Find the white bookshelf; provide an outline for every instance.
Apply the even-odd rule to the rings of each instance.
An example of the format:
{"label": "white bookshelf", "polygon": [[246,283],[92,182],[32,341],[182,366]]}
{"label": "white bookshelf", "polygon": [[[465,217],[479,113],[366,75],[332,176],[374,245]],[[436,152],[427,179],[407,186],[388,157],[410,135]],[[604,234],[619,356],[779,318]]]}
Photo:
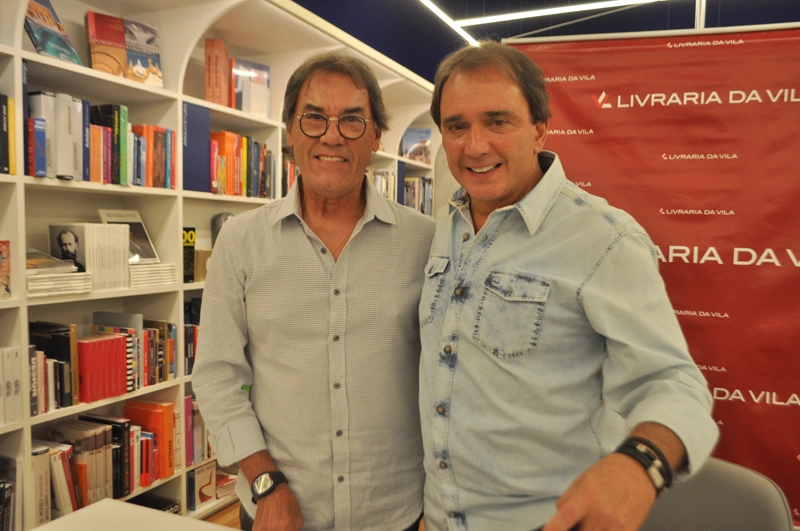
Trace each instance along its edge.
{"label": "white bookshelf", "polygon": [[[385,150],[372,158],[375,168],[397,170],[398,164],[405,163],[407,175],[433,176],[435,166],[409,161],[396,155],[405,128],[425,126],[434,132],[432,157],[436,160],[440,137],[428,113],[432,84],[289,0],[51,0],[85,66],[90,64],[83,17],[88,9],[158,25],[165,88],[152,88],[36,53],[23,27],[27,0],[0,1],[0,92],[16,99],[17,171],[14,175],[0,174],[0,239],[12,242],[12,299],[0,301],[0,345],[17,346],[26,354],[28,342],[27,322],[34,319],[89,325],[94,310],[144,313],[145,317],[178,323],[179,338],[176,350],[177,379],[141,389],[127,395],[69,407],[30,418],[26,401],[22,421],[0,426],[0,453],[22,457],[26,472],[31,466],[31,439],[43,436],[52,422],[91,411],[121,416],[125,400],[132,397],[173,402],[182,412],[184,395],[191,393],[191,376],[183,374],[183,302],[202,293],[203,283],[181,283],[182,259],[181,232],[184,225],[197,228],[197,249],[211,248],[210,218],[219,212],[241,213],[265,203],[264,199],[224,196],[182,190],[182,102],[189,102],[211,110],[212,130],[226,129],[253,136],[268,146],[281,168],[281,147],[285,142],[285,131],[280,122],[283,92],[289,77],[299,63],[315,52],[343,48],[366,61],[378,76],[391,117],[391,130],[382,137]],[[92,104],[115,103],[128,106],[130,123],[155,123],[176,131],[176,190],[169,190],[53,180],[23,176],[22,103],[22,60],[28,64],[28,90],[47,89],[89,99]],[[47,248],[48,223],[98,222],[97,208],[138,210],[163,262],[175,264],[180,275],[177,285],[28,299],[25,290],[25,247]],[[261,119],[204,100],[204,38],[217,37],[224,39],[230,55],[271,65],[270,119]],[[200,519],[227,502],[215,502],[190,513],[186,507],[186,468],[184,459],[175,474],[131,495],[149,491],[181,501],[181,514]],[[23,485],[23,529],[31,529],[35,514],[33,485],[27,480]],[[23,401],[29,396],[27,367],[22,381]],[[182,424],[178,427],[180,448],[186,448]]]}

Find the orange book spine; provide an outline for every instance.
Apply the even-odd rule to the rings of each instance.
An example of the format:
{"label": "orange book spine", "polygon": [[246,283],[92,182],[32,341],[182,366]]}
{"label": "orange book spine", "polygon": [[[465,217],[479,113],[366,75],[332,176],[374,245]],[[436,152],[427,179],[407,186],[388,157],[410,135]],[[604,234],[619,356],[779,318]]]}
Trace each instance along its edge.
{"label": "orange book spine", "polygon": [[145,428],[145,424],[141,424],[134,419],[133,415],[142,420],[149,420],[148,429],[156,434],[158,450],[159,468],[159,479],[170,477],[174,474],[175,468],[174,458],[175,454],[174,435],[174,405],[169,402],[152,402],[140,400],[128,400],[126,403],[124,416],[130,418],[132,423],[138,424]]}

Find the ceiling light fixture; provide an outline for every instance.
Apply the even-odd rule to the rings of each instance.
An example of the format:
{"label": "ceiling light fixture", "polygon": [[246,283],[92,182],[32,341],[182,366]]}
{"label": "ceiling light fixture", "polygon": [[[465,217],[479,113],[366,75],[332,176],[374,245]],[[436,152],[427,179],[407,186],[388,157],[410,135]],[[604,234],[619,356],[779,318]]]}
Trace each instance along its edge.
{"label": "ceiling light fixture", "polygon": [[[470,26],[530,18],[601,9],[608,9],[617,7],[658,2],[663,0],[611,0],[606,1],[584,4],[551,8],[514,13],[457,20],[453,22],[459,28]],[[430,4],[425,0],[421,0],[425,5]],[[430,9],[434,11],[434,8],[431,3]],[[443,13],[439,17],[447,17]]]}
{"label": "ceiling light fixture", "polygon": [[446,14],[429,0],[420,0],[422,4],[423,4],[455,31],[471,45],[477,46],[477,41],[460,27]]}

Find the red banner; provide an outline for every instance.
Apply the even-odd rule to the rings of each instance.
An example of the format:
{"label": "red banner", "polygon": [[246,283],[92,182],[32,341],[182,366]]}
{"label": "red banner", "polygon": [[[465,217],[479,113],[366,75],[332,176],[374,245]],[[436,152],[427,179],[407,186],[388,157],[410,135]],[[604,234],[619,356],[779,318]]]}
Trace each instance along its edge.
{"label": "red banner", "polygon": [[694,359],[707,378],[715,400],[714,416],[722,434],[714,455],[758,470],[778,483],[790,501],[796,524],[800,524],[800,273],[800,168],[800,29],[689,34],[561,42],[557,41],[512,42],[542,67],[548,80],[553,116],[546,148],[558,153],[570,180],[632,214],[648,231],[659,250],[660,269]]}

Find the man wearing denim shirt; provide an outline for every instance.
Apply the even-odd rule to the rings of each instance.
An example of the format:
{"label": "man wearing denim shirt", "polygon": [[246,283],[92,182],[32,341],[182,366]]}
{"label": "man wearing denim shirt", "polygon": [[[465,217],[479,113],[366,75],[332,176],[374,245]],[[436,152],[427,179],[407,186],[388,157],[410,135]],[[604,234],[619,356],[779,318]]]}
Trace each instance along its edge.
{"label": "man wearing denim shirt", "polygon": [[461,185],[438,218],[420,306],[421,338],[420,400],[426,476],[424,509],[427,531],[527,531],[544,523],[544,531],[638,530],[657,494],[676,477],[697,471],[711,451],[719,433],[710,415],[712,401],[706,383],[691,358],[658,271],[654,245],[635,219],[569,183],[557,155],[543,150],[550,116],[542,71],[522,52],[496,43],[487,42],[452,53],[437,70],[431,113],[440,129],[451,172]]}

